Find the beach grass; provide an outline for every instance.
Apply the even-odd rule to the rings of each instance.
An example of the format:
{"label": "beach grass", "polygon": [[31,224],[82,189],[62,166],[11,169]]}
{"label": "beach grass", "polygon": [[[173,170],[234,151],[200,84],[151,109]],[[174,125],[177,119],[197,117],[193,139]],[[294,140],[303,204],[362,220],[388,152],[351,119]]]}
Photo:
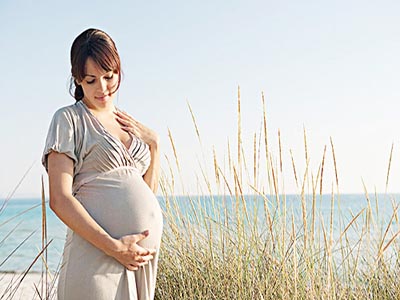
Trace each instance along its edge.
{"label": "beach grass", "polygon": [[[244,149],[242,142],[241,108],[240,89],[238,89],[237,106],[237,134],[236,145],[228,144],[228,153],[221,163],[217,158],[214,149],[200,167],[204,194],[194,196],[187,194],[183,198],[176,195],[176,186],[182,184],[181,191],[185,191],[177,147],[169,130],[169,135],[174,157],[167,157],[170,166],[160,182],[165,202],[165,226],[155,299],[400,299],[400,287],[397,237],[400,233],[398,224],[396,200],[389,195],[369,194],[364,185],[366,206],[348,217],[343,217],[339,181],[333,138],[321,151],[323,155],[316,171],[311,169],[307,141],[307,131],[303,130],[305,169],[300,174],[290,149],[293,175],[299,190],[297,198],[300,203],[300,213],[287,205],[284,184],[281,133],[278,129],[278,146],[274,154],[269,138],[265,100],[262,94],[263,119],[261,132],[253,133],[253,149]],[[378,201],[393,201],[393,209],[389,222],[379,221]],[[331,156],[331,170],[334,175],[331,190],[322,194],[328,149]],[[331,196],[329,216],[324,216],[317,203],[325,199],[327,193]],[[189,105],[195,133],[202,148],[203,142],[192,109]],[[393,151],[392,145],[387,171],[386,188],[388,183]],[[207,175],[206,168],[215,170]],[[205,209],[203,200],[209,202]],[[182,213],[182,206],[189,208]]]}
{"label": "beach grass", "polygon": [[[251,149],[244,147],[242,125],[240,89],[238,89],[237,104],[237,133],[234,144],[228,140],[225,158],[218,158],[214,147],[210,153],[202,152],[198,177],[201,193],[194,195],[187,192],[178,149],[173,137],[173,132],[167,130],[173,155],[164,157],[169,167],[163,170],[160,182],[165,223],[159,266],[155,299],[244,299],[400,299],[400,283],[397,239],[400,234],[396,199],[388,195],[370,194],[364,184],[366,206],[346,217],[343,213],[339,185],[339,178],[333,138],[321,151],[320,162],[315,170],[311,168],[307,132],[303,129],[304,153],[303,169],[295,159],[291,149],[290,154],[291,174],[283,173],[284,163],[281,131],[277,131],[278,147],[274,149],[271,142],[264,95],[261,96],[262,114],[261,130],[253,134]],[[56,299],[55,284],[58,273],[49,271],[46,262],[47,249],[52,244],[47,239],[45,197],[43,189],[42,198],[42,248],[33,262],[17,279],[7,283],[10,287],[1,295],[0,299],[12,299],[34,263],[42,263],[41,279],[35,286],[35,292],[30,299]],[[286,176],[293,177],[299,192],[295,196],[299,204],[299,210],[294,210],[285,191]],[[389,222],[381,218],[378,201],[393,201]],[[192,108],[188,105],[193,123],[194,132],[201,148],[208,143],[202,139]],[[334,174],[330,191],[323,191],[327,171]],[[389,181],[393,149],[392,145],[387,170],[386,189]],[[320,201],[329,201],[330,210],[326,213],[320,210]]]}

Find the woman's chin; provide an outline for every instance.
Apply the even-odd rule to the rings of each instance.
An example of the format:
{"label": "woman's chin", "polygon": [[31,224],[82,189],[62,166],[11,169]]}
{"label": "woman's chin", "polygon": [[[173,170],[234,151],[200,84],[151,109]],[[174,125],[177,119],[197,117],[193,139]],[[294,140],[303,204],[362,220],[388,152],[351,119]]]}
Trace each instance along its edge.
{"label": "woman's chin", "polygon": [[95,97],[96,102],[103,103],[107,102],[107,101],[111,100],[111,97],[107,95],[108,96],[100,97]]}
{"label": "woman's chin", "polygon": [[94,99],[94,103],[95,101],[96,105],[103,106],[108,104],[112,102],[113,98],[114,98],[113,95],[106,95],[108,96],[100,97],[95,97]]}

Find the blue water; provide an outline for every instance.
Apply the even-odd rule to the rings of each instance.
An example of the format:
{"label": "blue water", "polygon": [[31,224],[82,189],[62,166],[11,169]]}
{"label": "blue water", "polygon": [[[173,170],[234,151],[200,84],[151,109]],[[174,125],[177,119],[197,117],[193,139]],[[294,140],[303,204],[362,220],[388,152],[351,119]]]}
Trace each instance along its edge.
{"label": "blue water", "polygon": [[[42,249],[42,208],[40,199],[12,199],[7,202],[1,201],[0,206],[5,205],[0,212],[0,272],[24,271],[28,268]],[[47,233],[47,240],[52,242],[48,245],[47,260],[48,265],[51,270],[56,270],[61,258],[66,231],[65,226],[48,207],[46,203]],[[32,268],[31,271],[41,271],[43,258],[39,258]],[[10,258],[6,258],[11,254]]]}
{"label": "blue water", "polygon": [[[42,211],[40,199],[12,199],[6,202],[0,200],[0,272],[7,272],[24,271],[30,266],[42,248]],[[211,202],[210,197],[178,197],[166,201],[176,208],[175,214],[181,213],[188,222],[195,222],[196,216],[203,216],[221,222],[226,218],[229,223],[238,206],[242,212],[245,203],[247,211],[256,216],[259,224],[266,224],[264,207],[265,202],[272,216],[283,215],[284,202],[286,206],[287,219],[290,224],[292,213],[298,229],[302,226],[301,198],[297,195],[289,195],[283,198],[268,197],[267,201],[260,197],[246,196],[244,203],[228,196],[217,196]],[[389,236],[399,228],[397,218],[392,219],[393,213],[393,206],[399,204],[400,195],[378,195],[378,201],[375,201],[375,196],[371,197],[370,202],[372,220],[376,222],[372,233],[377,239],[381,237],[390,221],[392,224]],[[353,195],[341,195],[339,201],[335,197],[334,206],[334,215],[333,230],[334,238],[337,238],[353,217],[368,205],[365,195]],[[53,271],[57,269],[60,263],[66,231],[66,227],[46,205],[47,227],[47,242],[51,241],[47,250],[47,266]],[[316,207],[316,227],[321,228],[322,221],[328,232],[331,213],[331,195],[323,195],[323,197],[317,196]],[[352,236],[357,240],[361,229],[357,224],[365,224],[365,210],[360,217],[348,231],[350,241]],[[312,203],[312,196],[306,196],[307,214],[307,219],[310,223]],[[43,267],[43,261],[40,257],[32,267],[32,271],[40,272]],[[158,198],[164,211],[168,205],[163,198]]]}

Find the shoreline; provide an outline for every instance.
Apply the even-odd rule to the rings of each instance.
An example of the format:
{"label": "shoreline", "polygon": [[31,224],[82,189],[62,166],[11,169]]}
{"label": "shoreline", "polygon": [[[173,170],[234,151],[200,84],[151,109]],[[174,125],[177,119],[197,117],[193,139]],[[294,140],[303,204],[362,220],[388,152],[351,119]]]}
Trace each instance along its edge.
{"label": "shoreline", "polygon": [[[42,272],[29,272],[24,276],[24,272],[0,271],[0,298],[7,299],[41,299],[37,292],[42,290]],[[56,299],[55,295],[53,296],[51,295],[55,294],[56,284],[53,285],[52,278],[49,276],[47,280],[50,287],[54,286],[50,291],[51,297],[50,295],[49,299]]]}

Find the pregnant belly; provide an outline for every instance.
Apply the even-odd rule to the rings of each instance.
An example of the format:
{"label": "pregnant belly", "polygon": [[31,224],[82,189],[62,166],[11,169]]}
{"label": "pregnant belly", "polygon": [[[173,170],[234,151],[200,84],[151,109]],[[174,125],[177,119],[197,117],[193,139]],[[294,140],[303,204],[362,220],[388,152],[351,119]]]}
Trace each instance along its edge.
{"label": "pregnant belly", "polygon": [[145,247],[156,247],[160,244],[162,231],[163,222],[161,210],[157,199],[151,190],[138,173],[132,169],[118,169],[100,175],[89,182],[84,184],[76,193],[76,197],[82,204],[93,218],[114,238],[119,238],[125,235],[139,233],[145,230],[149,230],[150,235],[139,244]]}

